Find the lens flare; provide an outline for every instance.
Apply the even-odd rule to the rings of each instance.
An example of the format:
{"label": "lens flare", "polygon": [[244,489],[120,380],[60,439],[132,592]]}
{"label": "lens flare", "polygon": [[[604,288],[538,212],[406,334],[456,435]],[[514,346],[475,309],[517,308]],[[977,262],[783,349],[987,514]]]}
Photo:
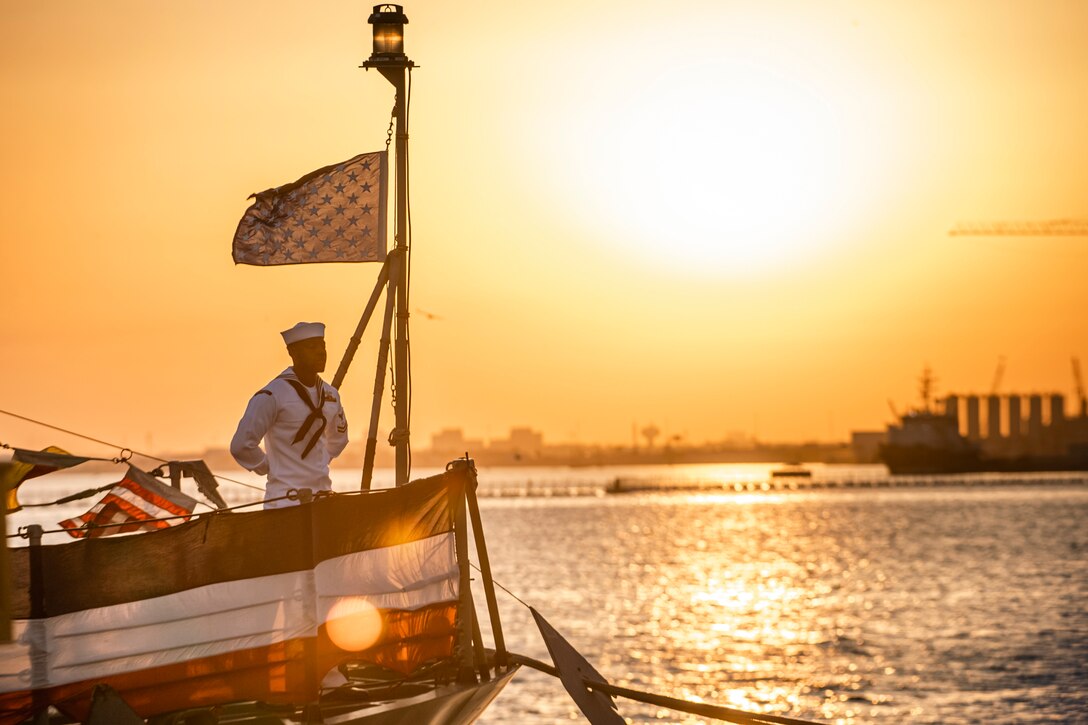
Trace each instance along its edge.
{"label": "lens flare", "polygon": [[383,625],[380,611],[372,604],[363,598],[355,597],[347,597],[339,600],[330,608],[326,624],[327,632],[334,645],[348,651],[361,651],[373,646],[381,636]]}

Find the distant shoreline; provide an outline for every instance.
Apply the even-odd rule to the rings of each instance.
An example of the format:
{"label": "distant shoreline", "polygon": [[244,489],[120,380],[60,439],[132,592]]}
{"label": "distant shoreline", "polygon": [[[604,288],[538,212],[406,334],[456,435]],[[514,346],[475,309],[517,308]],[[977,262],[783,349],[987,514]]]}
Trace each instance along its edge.
{"label": "distant shoreline", "polygon": [[[467,454],[481,466],[528,467],[567,467],[750,463],[755,464],[782,464],[794,462],[840,464],[876,463],[876,461],[858,461],[848,443],[802,443],[763,445],[746,448],[728,448],[715,446],[638,448],[614,446],[582,446],[570,445],[548,446],[541,450],[524,452],[517,450],[474,450],[462,451],[425,449],[412,451],[413,464],[422,467],[443,467],[447,463]],[[242,470],[225,448],[210,448],[201,453],[160,453],[155,456],[167,460],[204,460],[213,471]],[[334,467],[363,467],[363,442],[355,441],[334,462]],[[383,452],[380,446],[375,463],[377,468],[393,467],[392,449]],[[113,468],[115,463],[85,464],[84,470]],[[153,469],[146,457],[136,456],[136,462]]]}

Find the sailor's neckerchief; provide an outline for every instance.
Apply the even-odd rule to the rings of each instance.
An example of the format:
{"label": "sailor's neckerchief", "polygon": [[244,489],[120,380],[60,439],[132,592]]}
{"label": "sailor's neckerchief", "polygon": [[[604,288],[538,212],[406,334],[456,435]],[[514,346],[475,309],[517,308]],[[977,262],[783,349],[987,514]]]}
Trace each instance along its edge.
{"label": "sailor's neckerchief", "polygon": [[332,398],[327,398],[323,381],[317,376],[318,400],[316,406],[310,396],[307,388],[291,371],[280,375],[277,379],[282,379],[290,385],[307,406],[310,412],[295,435],[292,444],[301,442],[315,422],[319,422],[318,427],[303,450],[301,457],[305,458],[311,451],[321,437],[327,424],[327,420],[323,412],[323,403]]}

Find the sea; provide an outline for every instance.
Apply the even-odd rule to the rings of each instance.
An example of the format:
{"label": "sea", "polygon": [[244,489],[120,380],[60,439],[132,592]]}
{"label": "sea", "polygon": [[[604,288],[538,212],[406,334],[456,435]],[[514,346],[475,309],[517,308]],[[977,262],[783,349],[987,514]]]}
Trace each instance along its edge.
{"label": "sea", "polygon": [[[501,468],[480,470],[481,511],[493,575],[498,584],[501,625],[508,649],[549,663],[550,657],[527,607],[532,606],[611,683],[632,689],[756,712],[838,723],[1088,723],[1088,475],[998,475],[928,479],[890,479],[882,467],[811,465],[812,479],[775,479],[771,464],[564,468]],[[584,719],[556,678],[524,668],[483,715],[480,723],[550,724]],[[44,502],[119,479],[117,474],[56,473],[26,484],[20,498],[27,503]],[[8,518],[9,535],[31,522],[46,526],[46,544],[67,540],[55,523],[89,509],[94,497],[60,506],[26,509]],[[620,715],[630,723],[699,723],[713,720],[620,698],[616,703]],[[235,477],[222,488],[231,504],[257,499],[256,477]],[[336,471],[333,485],[342,491],[358,488],[358,471]],[[391,472],[377,471],[376,486],[391,486]],[[485,635],[490,643],[490,623],[481,609]]]}

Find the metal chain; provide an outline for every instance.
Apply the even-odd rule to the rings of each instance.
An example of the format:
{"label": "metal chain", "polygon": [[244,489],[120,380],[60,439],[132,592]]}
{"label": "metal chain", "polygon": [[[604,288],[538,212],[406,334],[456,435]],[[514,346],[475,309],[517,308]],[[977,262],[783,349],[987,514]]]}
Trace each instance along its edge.
{"label": "metal chain", "polygon": [[397,101],[397,97],[395,93],[394,99],[394,103],[391,114],[389,125],[387,130],[386,149],[386,153],[388,154],[393,136],[396,117]]}

